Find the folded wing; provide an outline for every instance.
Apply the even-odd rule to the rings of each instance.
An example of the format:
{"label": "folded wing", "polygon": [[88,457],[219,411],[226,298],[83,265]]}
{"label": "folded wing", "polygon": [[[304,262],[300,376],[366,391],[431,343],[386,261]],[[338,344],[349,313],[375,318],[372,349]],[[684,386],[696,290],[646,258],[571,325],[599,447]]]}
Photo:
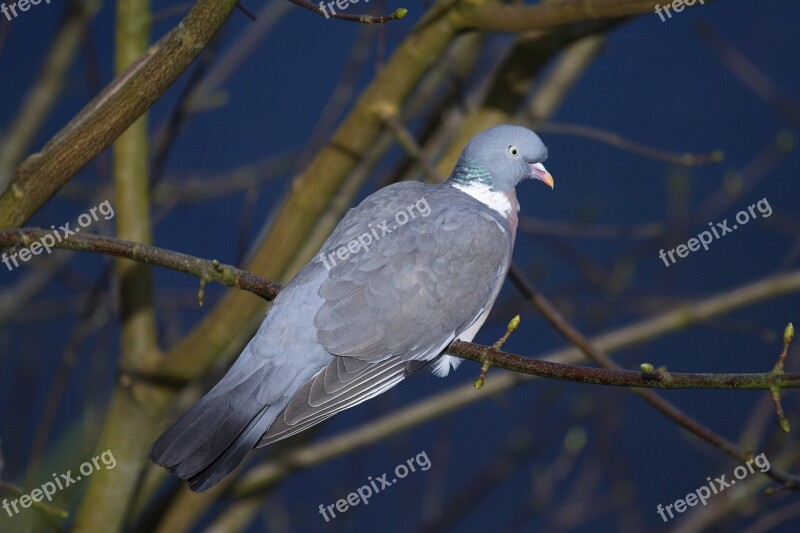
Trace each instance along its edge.
{"label": "folded wing", "polygon": [[[355,242],[367,243],[366,235],[373,236],[369,245],[361,245],[344,260],[333,265],[317,292],[324,302],[314,318],[318,341],[334,358],[293,396],[284,412],[278,417],[259,444],[264,445],[297,433],[335,414],[384,392],[404,379],[407,374],[424,366],[439,356],[445,347],[476,320],[496,293],[508,269],[511,253],[511,238],[501,219],[475,200],[446,186],[432,187],[417,183],[405,183],[383,189],[348,214],[322,249],[324,255]],[[385,234],[374,229],[381,226],[390,231]]]}

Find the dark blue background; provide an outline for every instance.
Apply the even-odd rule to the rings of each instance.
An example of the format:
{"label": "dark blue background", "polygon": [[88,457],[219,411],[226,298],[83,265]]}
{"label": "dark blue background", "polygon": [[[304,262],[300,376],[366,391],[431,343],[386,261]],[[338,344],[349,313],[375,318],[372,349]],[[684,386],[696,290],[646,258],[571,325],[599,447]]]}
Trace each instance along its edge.
{"label": "dark blue background", "polygon": [[[606,446],[605,497],[612,499],[624,493],[634,498],[628,528],[651,530],[663,527],[654,506],[673,502],[713,477],[734,470],[725,455],[686,435],[627,391],[603,387],[539,381],[415,428],[384,442],[289,477],[269,499],[277,506],[285,505],[290,530],[321,530],[326,526],[316,508],[329,504],[423,450],[431,457],[432,469],[416,473],[339,517],[327,527],[404,531],[419,524],[425,503],[461,491],[492,458],[504,453],[510,435],[525,434],[540,445],[527,461],[516,462],[505,484],[463,512],[462,531],[501,527],[529,496],[530,484],[555,457],[569,428],[581,427],[588,434],[587,448]],[[647,144],[680,152],[726,151],[722,164],[681,169],[690,187],[691,205],[696,206],[783,133],[793,138],[797,130],[736,79],[697,38],[693,29],[703,20],[732,42],[789,95],[800,96],[798,5],[795,0],[764,2],[725,0],[687,10],[662,23],[656,14],[644,15],[609,34],[606,48],[566,98],[553,120],[601,127]],[[407,19],[367,30],[353,23],[325,19],[294,7],[224,88],[230,99],[223,107],[193,119],[179,138],[169,162],[169,171],[223,170],[304,146],[334,88],[358,31],[370,31],[392,51],[425,8],[424,2],[371,4],[369,12],[387,12],[402,5],[410,10]],[[523,183],[518,191],[523,215],[570,221],[588,209],[597,223],[629,225],[666,220],[666,188],[674,167],[592,141],[571,136],[542,134],[551,154],[547,164],[557,183],[553,192],[535,183]],[[793,149],[759,184],[712,221],[732,219],[738,210],[767,197],[774,217],[741,228],[666,269],[659,258],[656,242],[635,267],[634,293],[665,297],[654,312],[670,309],[666,297],[692,297],[726,290],[776,272],[794,240],[764,224],[789,215],[797,228],[800,157]],[[0,326],[0,432],[6,464],[3,479],[16,481],[24,475],[32,439],[59,358],[76,320],[75,312],[35,321],[51,304],[73,300],[72,289],[60,280],[37,298],[43,304]],[[617,360],[632,369],[645,360],[679,371],[736,372],[769,370],[780,349],[776,336],[787,321],[800,322],[800,297],[793,294],[739,311],[709,325],[696,327],[616,354]],[[594,334],[644,317],[611,293],[571,289],[578,274],[535,236],[519,234],[514,258],[535,276],[544,293],[555,297],[585,334]],[[156,245],[228,263],[238,262],[236,245],[243,193],[212,202],[178,207],[156,228]],[[66,3],[35,6],[12,22],[0,58],[0,128],[8,126],[39,67]],[[106,398],[109,392],[86,387],[112,384],[118,339],[112,326],[84,344],[50,441],[53,448],[80,419],[86,394]],[[422,373],[379,398],[327,421],[317,438],[324,438],[475,378],[478,366],[468,361],[445,381]],[[763,391],[669,391],[663,396],[734,441]],[[564,344],[509,284],[499,305],[475,342],[493,343],[513,312],[522,313],[522,326],[504,348],[531,357]],[[57,108],[36,141],[38,148],[89,101],[83,59],[74,64]],[[114,2],[107,2],[92,26],[91,38],[99,55],[103,85],[112,79]],[[85,211],[86,205],[60,195],[38,212],[28,225],[61,224]],[[569,245],[609,268],[631,242],[575,239]],[[261,189],[249,233],[251,242],[287,184],[288,176]],[[154,268],[159,293],[190,295],[198,286],[194,278]],[[602,508],[583,531],[616,530],[625,526],[596,494],[587,502]],[[101,257],[76,257],[69,271],[89,286],[104,266]],[[151,131],[169,114],[185,82],[186,75],[152,108]],[[223,47],[251,23],[237,12],[225,27]],[[545,508],[535,512],[525,528],[551,530]],[[27,274],[27,267],[8,273],[1,267],[0,286],[8,288]],[[787,393],[784,400],[791,422],[799,426],[797,393]],[[90,378],[93,357],[106,357],[107,365],[100,378]],[[173,16],[153,27],[154,40],[179,21]],[[377,46],[358,87],[365,87],[376,67]],[[185,331],[202,315],[202,309],[182,313]],[[76,178],[89,185],[98,178],[92,164]],[[692,224],[681,242],[705,229],[708,219]],[[759,494],[753,497],[758,507],[782,505]],[[209,286],[207,298],[212,301],[225,290]],[[155,12],[180,2],[154,2]],[[267,519],[261,516],[251,530],[261,530]],[[586,418],[567,418],[589,408]],[[269,505],[266,513],[275,520],[276,507]],[[363,12],[363,2],[348,11]]]}

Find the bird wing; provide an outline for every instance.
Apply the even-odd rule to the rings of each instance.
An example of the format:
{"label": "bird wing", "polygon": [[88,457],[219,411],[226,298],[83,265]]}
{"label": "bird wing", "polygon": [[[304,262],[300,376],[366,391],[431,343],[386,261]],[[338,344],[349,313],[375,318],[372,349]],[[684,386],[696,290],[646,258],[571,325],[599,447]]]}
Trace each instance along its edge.
{"label": "bird wing", "polygon": [[[432,186],[416,183],[403,183],[385,188],[369,197],[346,216],[323,247],[321,252],[329,272],[317,291],[323,302],[314,319],[318,342],[334,356],[330,363],[299,389],[258,445],[265,445],[303,430],[339,412],[384,392],[404,379],[407,374],[437,357],[446,346],[477,319],[495,295],[509,267],[512,241],[509,231],[498,216],[475,199],[447,185]],[[372,235],[372,242],[337,257],[336,251],[356,241],[367,234]]]}

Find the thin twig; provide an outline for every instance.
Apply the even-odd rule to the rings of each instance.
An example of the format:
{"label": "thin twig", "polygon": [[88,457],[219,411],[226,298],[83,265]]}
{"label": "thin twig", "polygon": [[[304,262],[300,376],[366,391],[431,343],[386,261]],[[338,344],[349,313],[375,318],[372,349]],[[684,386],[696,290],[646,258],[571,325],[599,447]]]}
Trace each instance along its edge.
{"label": "thin twig", "polygon": [[746,86],[765,102],[775,108],[784,120],[796,126],[800,124],[800,104],[782,89],[757,65],[731,42],[726,39],[711,26],[707,23],[699,23],[696,32],[701,41],[708,46],[723,65]]}
{"label": "thin twig", "polygon": [[236,2],[236,7],[252,21],[257,21],[257,18],[255,14],[246,7],[240,2]]}
{"label": "thin twig", "polygon": [[409,157],[420,166],[429,182],[439,182],[443,180],[432,163],[428,159],[410,131],[402,125],[398,119],[396,114],[391,112],[382,113],[382,118],[384,122],[393,134],[395,138]]}
{"label": "thin twig", "polygon": [[[316,465],[336,457],[349,454],[410,428],[415,427],[499,394],[503,394],[519,386],[530,384],[536,377],[511,372],[498,374],[479,391],[475,391],[472,382],[419,401],[392,413],[322,441],[295,448],[251,470],[236,482],[234,494],[246,494],[265,489],[294,471]],[[788,276],[775,276],[721,293],[714,294],[630,325],[606,332],[590,339],[590,343],[607,352],[616,351],[648,342],[718,315],[782,295],[800,290],[800,270]],[[570,345],[557,350],[537,355],[537,359],[564,362],[577,363],[584,358],[578,348]],[[773,466],[765,475],[781,483],[795,476]]]}
{"label": "thin twig", "polygon": [[[519,270],[512,265],[510,277],[551,325],[558,332],[588,357],[607,369],[620,371],[620,366],[607,355],[587,340],[583,335],[570,325],[558,311],[533,285]],[[751,458],[749,452],[705,426],[650,390],[645,390],[637,385],[632,385],[634,393],[640,396],[668,418],[690,432],[741,461],[745,461]],[[742,374],[732,380],[733,375],[717,374],[719,388],[751,388],[744,385],[750,378]],[[773,475],[773,479],[782,482],[786,488],[800,489],[800,478],[792,476],[781,476]],[[658,375],[666,372],[642,371],[642,377],[648,379],[653,378],[657,381],[662,380]],[[694,374],[694,377],[684,383],[688,385],[691,380],[697,379],[697,384],[708,379],[702,374]],[[761,375],[769,381],[780,379],[775,372]],[[784,383],[778,384],[774,382],[771,386],[759,387],[775,391],[774,387],[786,388]],[[623,374],[617,374],[614,379],[629,383]],[[655,386],[647,388],[672,388]],[[581,376],[591,380],[590,375]],[[798,387],[796,382],[790,387]],[[716,385],[707,388],[718,388]]]}
{"label": "thin twig", "polygon": [[373,16],[369,15],[352,15],[341,13],[331,12],[330,14],[323,10],[319,7],[305,0],[288,0],[292,3],[309,10],[317,14],[326,18],[334,18],[347,21],[365,24],[382,24],[390,21],[404,18],[407,13],[407,9],[403,8],[398,8],[390,15]]}
{"label": "thin twig", "polygon": [[776,374],[771,372],[757,373],[677,373],[655,370],[650,372],[578,366],[540,360],[509,353],[490,347],[455,340],[448,348],[447,353],[478,362],[489,361],[491,365],[526,374],[542,377],[574,382],[643,388],[672,389],[743,389],[800,388],[800,374]]}
{"label": "thin twig", "polygon": [[[229,265],[220,264],[217,260],[207,260],[160,248],[98,235],[82,234],[72,236],[57,244],[57,248],[96,253],[130,259],[138,262],[155,265],[204,278],[209,281],[244,290],[270,300],[277,296],[280,285]],[[0,248],[15,245],[25,245],[39,240],[46,235],[50,235],[53,231],[37,228],[26,228],[17,230],[0,231]]]}
{"label": "thin twig", "polygon": [[566,123],[542,122],[535,125],[536,130],[541,133],[562,134],[577,136],[596,140],[627,151],[675,165],[692,166],[712,164],[721,162],[724,158],[724,153],[719,149],[705,154],[683,153],[677,153],[649,146],[640,142],[625,138],[615,133],[586,125]]}
{"label": "thin twig", "polygon": [[574,221],[551,220],[529,217],[519,217],[518,230],[528,233],[555,237],[593,239],[629,239],[633,240],[650,239],[663,234],[665,225],[661,222],[656,222],[633,225],[616,225]]}
{"label": "thin twig", "polygon": [[[800,375],[792,374],[759,373],[720,374],[655,372],[650,373],[622,370],[606,356],[600,356],[600,360],[608,359],[612,368],[600,368],[582,367],[538,360],[504,352],[494,347],[456,341],[448,349],[449,353],[479,362],[484,362],[484,351],[491,365],[531,375],[587,383],[646,388],[676,389],[683,388],[736,389],[769,389],[775,386],[783,388],[800,388]],[[72,236],[55,246],[61,248],[117,256],[198,276],[203,279],[248,291],[270,300],[275,298],[281,289],[281,285],[228,265],[223,265],[215,260],[207,260],[160,248],[102,236],[82,234]],[[0,231],[0,246],[27,245],[52,232],[36,228],[27,228],[18,230]],[[561,331],[568,331],[570,340],[586,351],[595,351],[588,342],[570,327],[557,312],[548,310],[546,317]],[[537,307],[551,305],[543,299]],[[508,329],[513,331],[513,320]],[[528,291],[536,291],[531,286]]]}

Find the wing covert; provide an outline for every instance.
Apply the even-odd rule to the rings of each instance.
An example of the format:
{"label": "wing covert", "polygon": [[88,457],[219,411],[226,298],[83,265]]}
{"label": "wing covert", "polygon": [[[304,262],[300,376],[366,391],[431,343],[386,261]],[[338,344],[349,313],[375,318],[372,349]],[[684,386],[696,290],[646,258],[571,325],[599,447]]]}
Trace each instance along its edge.
{"label": "wing covert", "polygon": [[[441,349],[442,342],[469,327],[487,305],[507,272],[511,253],[511,238],[501,218],[469,195],[456,193],[450,186],[432,186],[416,183],[405,183],[384,189],[388,194],[374,195],[347,215],[323,248],[323,253],[342,249],[359,238],[366,234],[375,235],[378,226],[391,231],[354,251],[338,262],[339,256],[329,257],[330,273],[317,292],[324,302],[315,317],[318,341],[332,354],[374,363],[397,355],[405,361],[433,357],[430,351]],[[406,208],[411,205],[426,206],[412,217]],[[405,218],[395,215],[405,211]]]}

